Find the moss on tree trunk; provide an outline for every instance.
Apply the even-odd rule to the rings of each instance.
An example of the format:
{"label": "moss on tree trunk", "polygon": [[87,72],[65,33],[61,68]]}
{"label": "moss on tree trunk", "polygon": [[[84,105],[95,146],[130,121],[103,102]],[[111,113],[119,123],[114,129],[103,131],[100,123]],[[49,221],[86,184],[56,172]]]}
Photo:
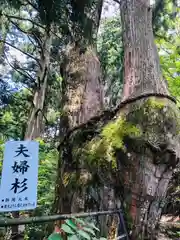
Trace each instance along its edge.
{"label": "moss on tree trunk", "polygon": [[[69,134],[69,141],[73,148],[73,157],[74,161],[78,161],[83,168],[86,169],[79,179],[80,181],[75,183],[83,190],[90,186],[109,186],[113,192],[112,200],[114,209],[118,201],[121,201],[122,205],[125,210],[126,218],[129,228],[132,232],[132,239],[138,239],[137,237],[144,239],[153,239],[156,235],[155,229],[160,218],[162,209],[166,201],[166,192],[173,170],[180,158],[180,141],[179,137],[180,127],[180,117],[177,109],[175,103],[166,98],[148,97],[126,105],[121,108],[113,115],[113,112],[105,113],[98,118],[91,119],[87,124],[84,124],[77,128]],[[106,199],[101,196],[101,200],[106,208],[111,207],[105,205]],[[110,115],[112,120],[107,120]]]}

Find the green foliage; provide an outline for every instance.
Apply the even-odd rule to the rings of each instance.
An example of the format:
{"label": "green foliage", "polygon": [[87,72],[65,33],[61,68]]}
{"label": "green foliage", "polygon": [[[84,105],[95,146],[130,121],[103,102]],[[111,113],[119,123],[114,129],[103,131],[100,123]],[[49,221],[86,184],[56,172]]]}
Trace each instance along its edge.
{"label": "green foliage", "polygon": [[43,1],[36,0],[35,2],[36,6],[37,11],[38,9],[38,14],[42,23],[46,25],[50,25],[52,23],[58,23],[60,24],[65,13],[65,10],[67,10],[66,4],[69,2],[67,0],[61,1],[60,0],[48,1],[47,0]]}
{"label": "green foliage", "polygon": [[156,44],[158,48],[160,57],[160,62],[164,78],[167,80],[170,91],[173,96],[175,96],[178,102],[178,105],[180,105],[180,93],[179,95],[180,89],[180,67],[179,63],[180,57],[179,44],[180,46],[179,35],[179,31],[180,21],[179,16],[180,12],[180,8],[177,7],[177,1],[165,0],[163,1],[159,1],[160,7],[156,15],[156,19],[154,27],[156,36]]}
{"label": "green foliage", "polygon": [[89,240],[93,239],[94,240],[104,240],[107,238],[97,238],[96,236],[96,232],[94,231],[98,231],[99,233],[99,229],[91,222],[89,224],[89,221],[76,218],[71,218],[73,219],[67,219],[62,225],[59,231],[61,233],[52,233],[48,238],[48,240],[59,240],[64,239],[63,236],[67,236],[67,240],[85,240],[85,239]]}
{"label": "green foliage", "polygon": [[[3,77],[1,73],[0,74],[0,107],[2,107],[6,105],[11,103],[12,99],[12,94],[13,94],[11,89],[8,83],[5,81],[1,79]],[[0,117],[2,113],[3,112],[0,112]]]}
{"label": "green foliage", "polygon": [[171,239],[175,239],[175,240],[180,238],[180,227],[176,226],[178,227],[174,226],[171,226],[173,227],[168,227],[166,230],[166,232],[169,238]]}
{"label": "green foliage", "polygon": [[179,45],[180,43],[178,35],[175,34],[174,37],[173,41],[169,42],[167,42],[163,39],[157,39],[157,41],[156,42],[159,49],[160,55],[160,61],[164,77],[168,82],[169,87],[172,94],[174,96],[178,98],[180,95],[180,54]]}
{"label": "green foliage", "polygon": [[103,78],[105,82],[106,90],[106,97],[111,107],[117,105],[118,101],[120,100],[120,96],[122,89],[122,85],[123,77],[122,79],[123,63],[123,54],[122,37],[121,28],[120,17],[114,17],[112,18],[103,20],[100,26],[99,35],[97,44],[103,72]]}
{"label": "green foliage", "polygon": [[27,90],[23,90],[21,91],[13,94],[13,100],[10,105],[5,105],[3,109],[2,107],[3,115],[1,119],[0,117],[0,127],[1,129],[0,134],[1,134],[7,139],[11,138],[17,140],[22,140],[24,136],[24,133],[27,122],[28,117],[31,105],[29,102],[28,98],[32,96],[30,94]]}
{"label": "green foliage", "polygon": [[[40,152],[39,159],[40,157],[39,175],[38,180],[39,178],[38,191],[39,196],[38,201],[38,203],[40,207],[40,208],[45,209],[49,214],[51,210],[51,208],[50,210],[54,197],[54,190],[55,184],[54,184],[56,177],[56,173],[58,158],[58,152],[56,148],[53,148],[44,142],[42,140],[40,143]],[[48,195],[44,194],[48,192]]]}
{"label": "green foliage", "polygon": [[156,3],[155,8],[153,12],[153,26],[155,35],[159,36],[159,35],[163,37],[164,39],[168,37],[168,33],[170,29],[172,31],[174,30],[176,26],[175,21],[176,17],[178,17],[178,12],[179,10],[177,4],[177,0],[160,0],[162,1],[156,0]]}
{"label": "green foliage", "polygon": [[[177,74],[178,69],[179,55],[177,54],[179,47],[178,27],[179,25],[179,9],[175,0],[164,0],[160,1],[156,1],[155,8],[153,12],[153,25],[156,38],[156,41],[160,47],[160,58],[164,76],[169,82],[170,89],[173,95],[178,96],[179,92],[179,74]],[[106,99],[111,107],[117,105],[119,102],[121,97],[123,77],[122,75],[123,61],[123,53],[122,38],[120,18],[119,16],[110,18],[103,20],[100,26],[98,41],[98,50],[102,66],[103,72],[103,78],[105,82]],[[166,54],[167,51],[170,54]],[[177,39],[175,42],[175,37]],[[170,46],[166,46],[170,44]],[[162,55],[161,53],[165,53]]]}
{"label": "green foliage", "polygon": [[132,109],[129,114],[125,115],[121,115],[117,118],[105,125],[99,136],[93,138],[90,142],[86,143],[84,150],[85,157],[84,162],[87,159],[88,164],[92,167],[92,166],[96,167],[99,165],[109,166],[109,162],[113,168],[116,168],[117,159],[115,154],[117,150],[121,149],[122,151],[126,152],[126,144],[128,144],[128,139],[134,139],[134,148],[135,144],[139,145],[137,149],[140,149],[142,145],[148,142],[151,142],[159,147],[159,144],[167,142],[169,145],[169,138],[165,135],[170,132],[176,136],[180,133],[180,128],[179,113],[173,104],[165,99],[157,99],[153,97],[147,100],[139,102],[139,104],[135,103],[131,106]]}
{"label": "green foliage", "polygon": [[52,233],[48,238],[48,240],[59,240],[63,239],[60,234],[56,233]]}

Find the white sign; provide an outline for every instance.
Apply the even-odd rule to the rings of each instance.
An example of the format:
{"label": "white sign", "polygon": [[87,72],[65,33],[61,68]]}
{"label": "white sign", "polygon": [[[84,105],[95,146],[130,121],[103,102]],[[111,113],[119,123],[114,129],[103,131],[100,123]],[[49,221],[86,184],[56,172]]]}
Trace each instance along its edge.
{"label": "white sign", "polygon": [[37,194],[38,172],[38,154],[39,146],[38,142],[32,141],[8,141],[5,145],[4,157],[2,175],[0,193],[0,212],[17,211],[24,210],[28,210],[36,208],[37,202]]}
{"label": "white sign", "polygon": [[150,5],[152,5],[150,6],[155,5],[155,0],[150,0]]}

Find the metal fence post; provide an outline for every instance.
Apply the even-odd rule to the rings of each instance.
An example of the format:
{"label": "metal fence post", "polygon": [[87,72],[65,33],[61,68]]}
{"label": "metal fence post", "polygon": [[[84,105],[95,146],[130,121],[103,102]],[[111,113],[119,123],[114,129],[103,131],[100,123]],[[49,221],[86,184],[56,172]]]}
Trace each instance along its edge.
{"label": "metal fence post", "polygon": [[119,238],[117,239],[122,239],[123,238],[127,240],[129,240],[129,238],[126,226],[124,220],[123,214],[121,209],[120,208],[119,213],[120,225],[119,230],[120,232],[122,228],[123,234],[124,235],[119,234]]}

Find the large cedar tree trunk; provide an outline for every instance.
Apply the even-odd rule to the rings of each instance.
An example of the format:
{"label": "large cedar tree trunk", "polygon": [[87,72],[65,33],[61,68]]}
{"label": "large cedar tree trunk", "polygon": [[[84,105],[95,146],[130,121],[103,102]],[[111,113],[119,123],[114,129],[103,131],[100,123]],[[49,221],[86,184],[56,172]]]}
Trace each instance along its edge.
{"label": "large cedar tree trunk", "polygon": [[[124,0],[120,3],[123,31],[124,53],[124,87],[122,101],[119,107],[112,111],[106,111],[101,116],[89,120],[88,123],[80,126],[75,122],[71,125],[70,121],[66,121],[67,130],[70,126],[77,126],[64,140],[60,145],[64,149],[62,158],[65,164],[70,160],[77,159],[85,164],[83,170],[87,169],[86,174],[82,179],[72,174],[67,175],[66,185],[71,177],[74,182],[74,188],[80,182],[82,189],[90,179],[96,177],[96,182],[99,182],[101,186],[106,186],[111,187],[113,191],[108,190],[108,193],[114,206],[118,203],[115,201],[120,199],[124,210],[129,229],[131,232],[131,239],[135,240],[140,239],[156,239],[156,227],[160,218],[162,209],[165,203],[168,184],[171,178],[173,169],[176,165],[180,156],[180,141],[179,137],[180,123],[180,116],[174,100],[170,95],[168,91],[167,85],[161,74],[157,50],[154,41],[152,29],[152,10],[150,6],[150,0]],[[59,175],[59,181],[56,190],[56,201],[59,211],[65,210],[71,212],[71,201],[66,201],[73,198],[73,193],[70,198],[67,193],[73,188],[64,187],[66,184],[60,184],[64,178],[65,169],[65,165],[59,165],[59,172],[64,173]],[[80,84],[76,84],[75,92],[80,92],[79,96],[83,96],[82,91],[83,87],[79,88]],[[67,64],[67,76],[70,76],[71,64]],[[81,71],[87,74],[76,79],[89,79],[86,71]],[[76,113],[77,106],[81,106],[80,97],[76,106],[72,111]],[[82,66],[89,66],[81,63],[76,69],[83,69]],[[115,227],[118,221],[114,219]],[[66,207],[61,203],[68,203]],[[97,71],[96,74],[90,76],[98,76]],[[84,87],[86,81],[82,81]],[[81,116],[77,110],[79,119]],[[72,90],[66,92],[71,94]],[[73,60],[73,65],[77,62]],[[71,108],[67,108],[69,112]],[[104,199],[108,196],[104,195]],[[109,239],[113,239],[109,235]]]}
{"label": "large cedar tree trunk", "polygon": [[[157,50],[154,41],[152,29],[152,13],[149,0],[125,0],[120,2],[123,31],[124,53],[124,89],[121,103],[115,110],[103,112],[101,116],[91,119],[85,124],[77,127],[72,131],[61,145],[73,147],[73,154],[69,157],[66,151],[66,159],[76,158],[84,163],[84,170],[87,169],[86,179],[82,179],[81,183],[82,189],[89,179],[96,179],[100,187],[100,192],[104,188],[107,194],[101,194],[105,200],[108,197],[111,203],[115,208],[120,200],[125,213],[125,218],[133,240],[142,239],[155,239],[157,235],[156,228],[161,215],[162,208],[166,202],[166,194],[168,185],[172,175],[173,170],[178,162],[180,155],[180,140],[179,136],[180,128],[180,119],[179,112],[174,100],[170,95],[168,91],[167,85],[161,74]],[[116,228],[118,222],[115,216],[110,227]],[[102,201],[102,205],[106,208],[110,208],[107,203]],[[74,178],[75,188],[80,178]],[[114,239],[117,237],[112,237],[110,233],[108,239]],[[60,189],[58,195],[62,196]],[[70,206],[66,210],[70,211]]]}
{"label": "large cedar tree trunk", "polygon": [[[89,8],[90,15],[88,21],[84,18],[84,23],[82,31],[82,36],[79,36],[79,32],[74,32],[75,37],[74,41],[69,44],[66,51],[64,61],[61,67],[61,73],[63,78],[62,101],[64,111],[60,125],[60,137],[64,138],[68,131],[83,124],[93,117],[98,115],[102,112],[103,106],[103,90],[101,69],[99,60],[97,55],[96,44],[96,39],[92,37],[97,36],[103,1],[101,0],[97,0],[96,2],[92,2]],[[56,187],[55,212],[67,213],[83,211],[85,203],[84,200],[86,192],[85,187],[87,179],[88,182],[88,173],[80,161],[76,161],[73,156],[73,147],[67,142],[63,140],[64,144],[60,149],[60,156],[57,174],[58,174]],[[74,14],[80,15],[82,9],[82,3],[76,0],[77,4]],[[78,183],[81,178],[86,179],[84,183],[80,186]],[[89,31],[92,35],[87,37],[83,35],[83,33]],[[87,10],[85,7],[83,14]]]}
{"label": "large cedar tree trunk", "polygon": [[152,26],[152,10],[150,4],[150,0],[122,0],[120,6],[123,31],[124,55],[124,86],[122,100],[126,102],[120,111],[120,115],[124,117],[127,121],[135,126],[140,131],[138,136],[127,136],[123,139],[126,150],[117,150],[117,163],[122,175],[123,173],[124,187],[123,198],[126,211],[126,216],[129,221],[129,228],[133,231],[131,236],[133,240],[142,239],[155,239],[157,234],[155,229],[160,218],[162,209],[165,203],[166,191],[171,178],[173,169],[177,163],[180,155],[179,128],[180,121],[176,105],[169,95],[166,82],[163,78],[161,73],[158,53],[154,41]]}

